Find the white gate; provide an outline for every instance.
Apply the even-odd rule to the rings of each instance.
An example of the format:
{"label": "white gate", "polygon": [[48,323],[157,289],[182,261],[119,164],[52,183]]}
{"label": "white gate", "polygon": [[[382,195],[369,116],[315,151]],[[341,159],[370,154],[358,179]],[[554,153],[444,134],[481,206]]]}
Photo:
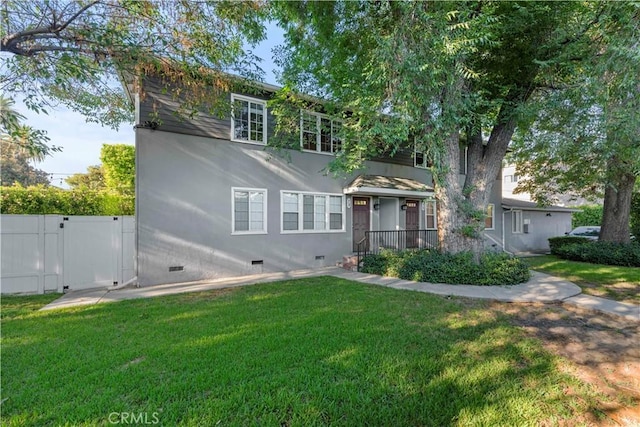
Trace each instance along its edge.
{"label": "white gate", "polygon": [[98,217],[45,215],[2,215],[0,227],[2,232],[1,251],[2,260],[1,281],[1,293],[42,293],[52,291],[74,290],[113,286],[127,281],[134,276],[134,217]]}

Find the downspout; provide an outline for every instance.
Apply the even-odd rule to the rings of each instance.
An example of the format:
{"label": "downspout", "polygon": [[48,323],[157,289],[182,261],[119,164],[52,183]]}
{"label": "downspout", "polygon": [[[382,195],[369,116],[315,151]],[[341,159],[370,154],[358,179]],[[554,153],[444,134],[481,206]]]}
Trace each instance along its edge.
{"label": "downspout", "polygon": [[507,212],[511,213],[512,212],[512,208],[510,208],[509,211],[505,211],[503,208],[502,217],[502,221],[501,225],[502,231],[502,251],[512,256],[514,256],[514,254],[506,249],[505,228],[505,215]]}

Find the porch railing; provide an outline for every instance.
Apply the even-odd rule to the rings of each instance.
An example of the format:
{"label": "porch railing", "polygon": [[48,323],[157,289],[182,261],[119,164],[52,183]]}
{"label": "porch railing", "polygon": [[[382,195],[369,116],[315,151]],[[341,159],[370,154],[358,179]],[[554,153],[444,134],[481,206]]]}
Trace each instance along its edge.
{"label": "porch railing", "polygon": [[393,230],[391,231],[366,231],[363,239],[356,244],[357,262],[357,268],[359,272],[361,262],[364,257],[371,254],[379,254],[382,249],[397,251],[408,249],[437,249],[438,245],[437,230]]}

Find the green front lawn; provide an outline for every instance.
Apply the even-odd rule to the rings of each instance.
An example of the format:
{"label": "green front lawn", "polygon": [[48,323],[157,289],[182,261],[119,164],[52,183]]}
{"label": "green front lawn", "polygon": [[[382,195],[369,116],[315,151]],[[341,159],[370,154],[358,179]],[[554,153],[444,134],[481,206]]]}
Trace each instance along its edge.
{"label": "green front lawn", "polygon": [[2,299],[3,309],[12,309],[2,320],[2,425],[108,425],[115,420],[157,422],[161,425],[301,425],[399,425],[531,425],[580,424],[588,417],[599,417],[596,392],[558,368],[561,362],[483,302],[396,290],[326,277],[223,290],[120,302],[48,312],[21,311],[18,306],[33,304],[29,297]]}
{"label": "green front lawn", "polygon": [[538,256],[521,258],[534,270],[539,271],[566,279],[580,286],[585,294],[597,296],[636,304],[640,304],[640,268],[615,266],[595,264],[564,260],[553,255]]}

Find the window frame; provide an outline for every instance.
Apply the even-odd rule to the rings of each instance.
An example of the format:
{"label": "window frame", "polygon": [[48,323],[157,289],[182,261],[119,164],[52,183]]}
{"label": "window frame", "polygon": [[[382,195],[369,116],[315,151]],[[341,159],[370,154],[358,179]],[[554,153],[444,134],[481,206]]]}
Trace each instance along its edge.
{"label": "window frame", "polygon": [[[268,122],[267,117],[267,102],[268,101],[239,94],[231,93],[231,118],[230,141],[258,145],[267,145]],[[263,136],[262,141],[247,139],[240,139],[235,136],[235,113],[234,109],[236,101],[248,102],[249,112],[251,108],[250,103],[259,104],[263,106],[263,118],[262,122],[263,128]],[[250,126],[248,131],[249,139],[252,132]],[[249,119],[249,126],[252,124]]]}
{"label": "window frame", "polygon": [[[462,145],[459,150],[460,154],[460,159],[458,167],[459,171],[459,174],[463,175],[467,175],[468,171],[468,147],[466,146],[462,147]],[[464,159],[464,170],[460,170],[460,164]]]}
{"label": "window frame", "polygon": [[[424,151],[418,151],[416,147],[416,144],[414,143],[413,157],[414,161],[414,167],[422,169],[430,169],[431,167],[428,162],[427,157]],[[417,163],[417,154],[420,153],[423,157],[423,163],[424,164],[420,165]]]}
{"label": "window frame", "polygon": [[[344,194],[288,190],[280,190],[280,222],[281,234],[307,234],[330,233],[342,233],[346,232],[346,198]],[[296,194],[298,199],[297,201],[298,207],[298,230],[284,230],[284,194]],[[331,214],[337,212],[331,212],[331,197],[340,197],[341,201],[341,229],[331,229]],[[313,196],[313,207],[314,205],[313,215],[314,229],[304,229],[304,196]],[[322,229],[316,229],[316,197],[325,197],[325,219],[324,224],[326,228]]]}
{"label": "window frame", "polygon": [[[267,221],[268,217],[267,213],[268,209],[268,190],[263,188],[231,187],[231,235],[255,235],[268,234],[268,225]],[[235,196],[236,192],[249,192],[249,216],[251,211],[251,204],[250,202],[251,192],[263,194],[263,230],[251,230],[251,218],[249,217],[249,230],[243,230],[237,231],[236,228],[235,205]]]}
{"label": "window frame", "polygon": [[523,234],[523,217],[522,210],[511,210],[511,228],[512,234]]}
{"label": "window frame", "polygon": [[[301,150],[305,152],[317,153],[327,155],[335,155],[342,150],[335,150],[335,140],[338,139],[334,134],[334,130],[339,123],[340,127],[344,121],[332,118],[329,115],[308,110],[300,109],[300,133],[299,137]],[[315,128],[316,148],[315,150],[304,148],[304,143],[303,136],[305,132],[304,127],[304,115],[306,114],[316,118]],[[322,151],[322,128],[321,124],[323,119],[329,121],[329,129],[330,133],[329,136],[331,147],[331,151]],[[343,142],[340,138],[340,148],[343,144]]]}
{"label": "window frame", "polygon": [[[485,211],[485,230],[495,230],[495,204],[493,203],[489,203],[486,210]],[[486,227],[486,221],[489,217],[490,216],[486,214],[490,207],[491,208],[491,227]]]}
{"label": "window frame", "polygon": [[[437,213],[437,201],[435,200],[426,200],[422,203],[424,203],[425,213],[425,229],[428,230],[437,230],[438,228]],[[428,222],[427,217],[430,216],[428,212],[429,212],[429,205],[433,205],[433,219],[434,227],[432,228],[428,227]]]}

